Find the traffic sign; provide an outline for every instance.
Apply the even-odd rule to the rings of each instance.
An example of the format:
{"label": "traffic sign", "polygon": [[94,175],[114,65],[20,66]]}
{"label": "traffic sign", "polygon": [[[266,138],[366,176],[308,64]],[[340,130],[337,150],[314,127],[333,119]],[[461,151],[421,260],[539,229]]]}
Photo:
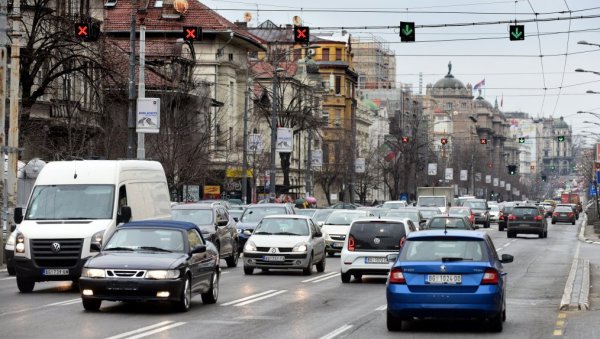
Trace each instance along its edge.
{"label": "traffic sign", "polygon": [[441,138],[441,143],[442,145],[446,145],[448,143],[448,139],[446,138]]}
{"label": "traffic sign", "polygon": [[558,142],[564,142],[565,140],[565,136],[563,135],[561,135],[557,137]]}
{"label": "traffic sign", "polygon": [[515,41],[524,40],[525,38],[525,34],[524,25],[510,25],[509,31],[509,35],[510,41]]}
{"label": "traffic sign", "polygon": [[308,44],[310,39],[310,28],[306,26],[294,26],[294,41],[297,43],[304,43]]}
{"label": "traffic sign", "polygon": [[401,42],[414,42],[415,40],[415,26],[414,22],[400,22],[400,32]]}
{"label": "traffic sign", "polygon": [[487,144],[487,138],[481,138],[480,140],[480,144],[485,144],[483,145]]}
{"label": "traffic sign", "polygon": [[184,26],[183,29],[183,39],[186,41],[201,41],[202,39],[202,28],[198,27]]}

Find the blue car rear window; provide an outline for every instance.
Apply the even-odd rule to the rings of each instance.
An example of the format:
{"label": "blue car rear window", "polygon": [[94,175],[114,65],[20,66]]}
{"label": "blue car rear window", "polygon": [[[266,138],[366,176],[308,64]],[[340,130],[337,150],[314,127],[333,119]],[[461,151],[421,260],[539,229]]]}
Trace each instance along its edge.
{"label": "blue car rear window", "polygon": [[431,239],[414,239],[406,241],[401,253],[400,261],[440,261],[445,258],[450,258],[457,260],[483,262],[489,260],[485,242],[481,239],[456,239],[433,238]]}

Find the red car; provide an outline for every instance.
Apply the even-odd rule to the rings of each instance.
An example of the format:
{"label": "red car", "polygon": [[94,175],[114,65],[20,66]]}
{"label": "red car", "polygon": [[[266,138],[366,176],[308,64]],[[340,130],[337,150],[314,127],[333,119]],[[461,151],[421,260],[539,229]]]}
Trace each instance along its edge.
{"label": "red car", "polygon": [[475,223],[475,216],[471,209],[468,207],[450,207],[448,211],[448,214],[457,214],[467,216],[472,225],[476,224]]}

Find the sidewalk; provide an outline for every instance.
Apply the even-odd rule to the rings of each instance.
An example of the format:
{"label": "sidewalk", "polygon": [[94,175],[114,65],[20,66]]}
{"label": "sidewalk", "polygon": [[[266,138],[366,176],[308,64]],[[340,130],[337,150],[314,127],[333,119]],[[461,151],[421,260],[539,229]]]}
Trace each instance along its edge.
{"label": "sidewalk", "polygon": [[583,231],[580,230],[579,236],[579,240],[587,243],[600,244],[600,234],[596,234],[594,230],[593,225],[587,223],[587,214],[582,221],[582,225],[584,225],[584,227]]}

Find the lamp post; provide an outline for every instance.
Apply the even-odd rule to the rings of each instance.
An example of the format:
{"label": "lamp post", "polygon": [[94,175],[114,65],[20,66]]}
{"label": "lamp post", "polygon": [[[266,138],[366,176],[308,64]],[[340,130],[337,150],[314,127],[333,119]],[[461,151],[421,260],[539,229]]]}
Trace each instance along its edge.
{"label": "lamp post", "polygon": [[591,112],[587,111],[578,111],[575,113],[580,114],[588,114],[593,115],[598,118],[600,118],[600,113]]}
{"label": "lamp post", "polygon": [[588,70],[585,70],[581,68],[577,68],[576,70],[575,68],[575,72],[592,73],[596,75],[600,75],[600,72]]}
{"label": "lamp post", "polygon": [[600,47],[600,44],[592,43],[590,43],[584,40],[580,40],[582,41],[578,41],[577,44],[586,45],[594,46],[599,47]]}
{"label": "lamp post", "polygon": [[248,204],[247,189],[247,159],[248,137],[248,133],[247,129],[248,121],[248,111],[249,89],[248,90],[249,84],[246,84],[245,94],[244,99],[244,105],[243,128],[243,136],[242,169],[242,199],[241,199],[244,204]]}
{"label": "lamp post", "polygon": [[281,68],[277,68],[274,75],[273,82],[273,96],[272,100],[271,121],[271,143],[270,166],[270,186],[269,191],[271,198],[276,198],[276,153],[277,131],[277,112],[278,104],[277,91],[279,87],[279,73],[285,70]]}
{"label": "lamp post", "polygon": [[589,94],[600,94],[600,92],[595,91],[591,90],[587,90],[586,93]]}

